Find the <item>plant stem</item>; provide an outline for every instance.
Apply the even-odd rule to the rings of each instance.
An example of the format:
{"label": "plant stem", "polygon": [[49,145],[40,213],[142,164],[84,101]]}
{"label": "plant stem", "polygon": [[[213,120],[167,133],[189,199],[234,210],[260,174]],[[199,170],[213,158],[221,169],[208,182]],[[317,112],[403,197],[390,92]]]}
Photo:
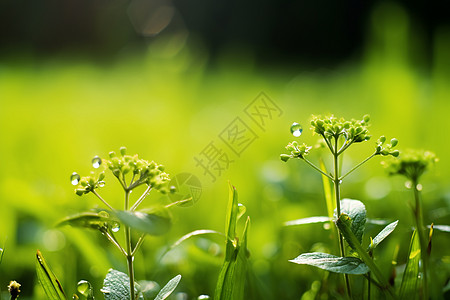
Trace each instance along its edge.
{"label": "plant stem", "polygon": [[[341,214],[340,203],[340,186],[341,180],[339,177],[339,164],[338,160],[339,154],[335,152],[333,152],[334,160],[334,178],[333,178],[335,193],[336,209],[337,213],[337,217],[338,219]],[[343,237],[339,230],[338,229],[339,240],[338,238],[339,242],[340,253],[341,257],[345,257],[345,250],[343,241]],[[350,284],[348,274],[344,274],[344,277],[346,285],[347,296],[352,300]],[[338,138],[335,137],[335,145],[334,149],[338,149]]]}
{"label": "plant stem", "polygon": [[115,209],[107,203],[95,190],[90,191],[101,200],[109,209],[113,211]]}
{"label": "plant stem", "polygon": [[332,177],[328,174],[327,174],[324,172],[319,168],[311,162],[304,157],[302,159],[309,165],[313,168],[319,172],[323,175],[330,179],[330,180],[334,180],[333,177]]}
{"label": "plant stem", "polygon": [[[126,246],[127,248],[126,253],[128,272],[130,283],[130,300],[135,300],[134,279],[134,264],[133,266],[134,257],[131,242],[131,229],[129,226],[125,225],[125,234]],[[128,206],[130,190],[125,190],[125,210],[128,210]]]}
{"label": "plant stem", "polygon": [[423,276],[423,292],[422,299],[428,299],[428,277],[427,275],[428,265],[427,240],[425,236],[425,229],[424,225],[423,218],[422,202],[420,196],[420,192],[417,187],[418,183],[417,180],[413,180],[413,187],[415,202],[415,207],[414,214],[416,226],[419,237],[420,244],[421,250],[422,268]]}
{"label": "plant stem", "polygon": [[145,198],[149,193],[151,191],[152,187],[150,184],[145,191],[141,196],[130,209],[132,211],[134,211],[140,204]]}
{"label": "plant stem", "polygon": [[344,175],[340,177],[340,181],[341,180],[347,176],[358,168],[372,158],[377,154],[375,153],[373,154],[355,166],[349,171]]}

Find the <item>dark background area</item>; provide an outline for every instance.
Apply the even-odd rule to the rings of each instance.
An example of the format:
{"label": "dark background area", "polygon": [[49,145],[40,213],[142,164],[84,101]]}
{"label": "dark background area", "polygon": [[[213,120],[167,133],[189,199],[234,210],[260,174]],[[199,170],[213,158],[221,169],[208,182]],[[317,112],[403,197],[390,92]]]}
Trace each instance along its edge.
{"label": "dark background area", "polygon": [[[175,17],[165,31],[173,30],[173,27],[182,26],[193,36],[199,38],[208,51],[212,62],[224,47],[237,45],[250,51],[258,63],[282,63],[305,62],[317,65],[329,65],[345,60],[359,53],[364,42],[371,10],[379,1],[267,1],[219,1],[197,0],[185,1],[177,0],[172,3],[175,9]],[[51,57],[55,55],[75,55],[104,60],[114,59],[123,49],[131,49],[137,53],[144,50],[146,45],[152,42],[155,37],[144,37],[135,31],[130,21],[127,11],[131,2],[123,0],[68,0],[64,1],[50,0],[38,1],[9,0],[0,2],[0,54],[5,57],[18,54],[30,55],[35,58]],[[444,1],[429,2],[421,1],[398,1],[411,17],[412,25],[420,30],[425,40],[425,45],[430,45],[435,28],[449,23],[447,10]],[[425,55],[430,56],[430,49],[426,49]]]}

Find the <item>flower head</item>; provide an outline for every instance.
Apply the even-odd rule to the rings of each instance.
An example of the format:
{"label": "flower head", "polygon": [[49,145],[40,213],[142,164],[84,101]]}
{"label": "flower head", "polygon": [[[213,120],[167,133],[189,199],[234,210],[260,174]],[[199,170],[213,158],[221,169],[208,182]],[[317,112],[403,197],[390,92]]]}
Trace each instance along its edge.
{"label": "flower head", "polygon": [[389,175],[403,175],[408,179],[412,181],[417,183],[419,179],[423,174],[426,171],[436,162],[439,160],[434,153],[429,151],[419,150],[409,150],[402,152],[400,158],[391,160],[383,163],[388,169]]}

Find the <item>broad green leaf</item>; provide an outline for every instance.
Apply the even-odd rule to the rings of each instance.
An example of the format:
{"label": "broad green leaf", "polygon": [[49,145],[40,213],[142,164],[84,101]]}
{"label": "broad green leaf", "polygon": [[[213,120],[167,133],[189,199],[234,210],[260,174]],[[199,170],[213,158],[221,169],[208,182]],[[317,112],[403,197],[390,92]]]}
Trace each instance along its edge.
{"label": "broad green leaf", "polygon": [[339,257],[325,253],[316,252],[312,253],[305,253],[290,261],[291,262],[299,264],[304,264],[317,267],[331,272],[349,274],[365,274],[369,272],[369,268],[359,258],[353,257]]}
{"label": "broad green leaf", "polygon": [[[357,200],[348,199],[344,199],[340,202],[341,204],[341,214],[346,214],[351,220],[351,229],[354,234],[357,238],[360,244],[361,243],[365,227],[366,217],[366,210],[364,205],[361,201]],[[335,215],[336,219],[340,217],[336,215],[336,210]]]}
{"label": "broad green leaf", "polygon": [[372,245],[368,245],[370,246],[368,247],[373,249],[377,247],[377,245],[393,232],[396,227],[398,223],[398,219],[397,221],[391,223],[384,228],[373,240]]}
{"label": "broad green leaf", "polygon": [[141,292],[143,295],[144,299],[154,299],[160,290],[160,286],[157,282],[153,281],[139,281],[138,283],[140,287],[141,291]]}
{"label": "broad green leaf", "polygon": [[418,275],[419,277],[419,263],[421,255],[420,244],[418,235],[416,231],[414,231],[411,240],[409,250],[408,258],[405,270],[403,274],[401,287],[400,288],[400,299],[415,300],[419,292]]}
{"label": "broad green leaf", "polygon": [[152,235],[160,235],[164,234],[170,230],[171,224],[171,220],[168,215],[164,215],[153,213],[150,214],[142,212],[136,211],[115,211],[114,213],[117,217],[123,224],[128,226],[141,232]]}
{"label": "broad green leaf", "polygon": [[77,291],[81,294],[87,298],[87,300],[94,300],[94,291],[92,286],[89,282],[85,280],[82,280],[78,282],[77,287]]}
{"label": "broad green leaf", "polygon": [[65,300],[66,298],[65,294],[59,281],[53,273],[47,264],[41,252],[37,249],[36,260],[36,270],[38,279],[46,294],[49,300]]}
{"label": "broad green leaf", "polygon": [[80,227],[93,229],[100,230],[106,225],[104,224],[112,221],[107,213],[83,212],[66,218],[59,223],[58,222],[58,226],[69,225],[75,227]]}
{"label": "broad green leaf", "polygon": [[[104,295],[106,300],[119,300],[130,299],[130,281],[128,275],[119,271],[112,269],[110,269],[103,283],[103,287],[101,291]],[[139,285],[135,283],[135,290],[136,296],[139,292]],[[144,299],[141,294],[138,299]]]}
{"label": "broad green leaf", "polygon": [[329,217],[321,216],[317,216],[315,217],[311,217],[305,218],[289,221],[284,223],[285,226],[290,226],[301,225],[318,223],[322,223],[329,222],[331,219]]}
{"label": "broad green leaf", "polygon": [[175,289],[179,283],[181,279],[181,275],[177,275],[168,282],[160,291],[156,297],[155,300],[163,300],[170,296]]}

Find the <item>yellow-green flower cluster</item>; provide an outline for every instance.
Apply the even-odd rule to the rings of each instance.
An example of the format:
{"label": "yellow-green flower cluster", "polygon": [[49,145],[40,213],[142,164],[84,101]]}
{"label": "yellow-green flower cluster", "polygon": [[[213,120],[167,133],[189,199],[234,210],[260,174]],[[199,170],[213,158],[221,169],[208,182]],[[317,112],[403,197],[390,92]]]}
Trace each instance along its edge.
{"label": "yellow-green flower cluster", "polygon": [[348,121],[343,118],[337,118],[332,115],[324,118],[320,116],[313,116],[311,122],[311,129],[316,133],[320,135],[329,140],[333,138],[337,139],[342,136],[344,137],[347,143],[356,143],[366,141],[370,139],[368,128],[370,117],[371,116],[365,115],[362,120],[357,120],[353,119]]}
{"label": "yellow-green flower cluster", "polygon": [[293,141],[286,146],[286,149],[292,153],[290,154],[281,154],[280,157],[284,162],[286,162],[291,158],[298,158],[303,159],[304,157],[305,156],[309,154],[309,150],[313,147],[308,146],[304,143],[300,145],[295,141]]}
{"label": "yellow-green flower cluster", "polygon": [[384,162],[384,164],[388,169],[389,175],[402,175],[412,181],[417,183],[419,179],[427,169],[439,160],[434,153],[429,151],[419,150],[408,150],[403,152],[399,159]]}

